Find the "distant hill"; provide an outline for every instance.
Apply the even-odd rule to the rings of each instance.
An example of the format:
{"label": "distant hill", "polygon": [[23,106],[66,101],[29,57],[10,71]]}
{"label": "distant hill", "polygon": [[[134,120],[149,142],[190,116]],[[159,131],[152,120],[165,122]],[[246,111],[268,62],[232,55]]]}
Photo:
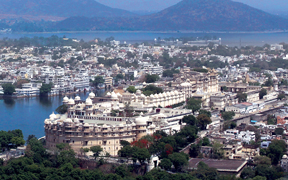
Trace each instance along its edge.
{"label": "distant hill", "polygon": [[224,30],[238,31],[265,30],[284,29],[288,27],[288,21],[279,17],[251,7],[242,3],[236,2],[229,0],[183,0],[177,4],[157,13],[150,15],[142,20],[142,24],[143,28],[152,28],[156,30],[164,29],[169,30],[213,30],[220,31]]}
{"label": "distant hill", "polygon": [[[70,18],[58,23],[55,27],[59,27],[63,28],[68,26],[73,29],[86,28],[93,30],[124,30],[122,29],[131,30],[186,30],[209,31],[258,31],[271,30],[288,29],[288,20],[251,7],[242,3],[236,2],[229,0],[183,0],[177,4],[157,13],[149,15],[131,18],[104,19],[102,18],[85,18],[85,20],[82,18]],[[83,26],[79,26],[80,22]]]}
{"label": "distant hill", "polygon": [[108,7],[93,0],[0,0],[0,18],[21,18],[35,20],[42,20],[40,19],[49,20],[62,20],[66,18],[75,16],[94,17],[125,17],[132,16],[136,15],[127,11]]}

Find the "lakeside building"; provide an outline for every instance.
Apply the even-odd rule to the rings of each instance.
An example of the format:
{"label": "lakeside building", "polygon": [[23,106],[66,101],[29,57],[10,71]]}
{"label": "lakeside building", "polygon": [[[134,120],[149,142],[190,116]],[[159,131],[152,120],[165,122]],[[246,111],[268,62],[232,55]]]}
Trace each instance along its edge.
{"label": "lakeside building", "polygon": [[135,117],[120,117],[110,116],[111,110],[118,110],[124,107],[123,103],[119,103],[116,99],[116,94],[112,92],[111,97],[111,101],[103,102],[96,104],[92,102],[95,98],[95,93],[90,93],[85,102],[81,100],[79,96],[74,99],[70,99],[64,96],[63,103],[68,106],[68,111],[65,115],[52,114],[44,121],[45,125],[46,149],[55,150],[58,143],[68,143],[76,153],[80,153],[82,148],[88,148],[92,146],[100,145],[103,149],[104,153],[108,153],[113,156],[117,156],[118,152],[121,148],[120,141],[125,140],[131,142],[141,139],[144,135],[151,135],[158,130],[162,130],[169,134],[171,134],[180,130],[182,126],[186,126],[181,121],[184,116],[192,114],[192,110],[178,109],[158,108],[149,112],[145,115],[141,112],[139,116]]}

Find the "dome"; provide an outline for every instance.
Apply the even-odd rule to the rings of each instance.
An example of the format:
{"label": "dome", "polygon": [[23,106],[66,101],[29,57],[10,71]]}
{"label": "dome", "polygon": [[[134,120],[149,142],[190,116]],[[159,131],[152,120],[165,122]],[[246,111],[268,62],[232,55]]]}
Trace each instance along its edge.
{"label": "dome", "polygon": [[66,95],[63,99],[63,103],[67,103],[69,100],[69,99]]}
{"label": "dome", "polygon": [[146,82],[144,80],[143,85],[146,85]]}
{"label": "dome", "polygon": [[78,96],[76,96],[75,99],[75,101],[80,101],[82,99]]}
{"label": "dome", "polygon": [[95,95],[92,91],[89,95],[90,98],[95,98]]}
{"label": "dome", "polygon": [[117,99],[118,98],[116,94],[117,93],[112,92],[111,98],[113,99]]}
{"label": "dome", "polygon": [[118,98],[119,97],[121,97],[123,96],[119,93],[117,93]]}
{"label": "dome", "polygon": [[174,93],[176,95],[180,94],[178,92],[178,91],[175,90]]}
{"label": "dome", "polygon": [[76,102],[72,99],[69,99],[68,104],[70,105],[74,105],[75,103]]}
{"label": "dome", "polygon": [[72,119],[68,118],[63,121],[66,123],[72,123],[73,122]]}
{"label": "dome", "polygon": [[287,155],[283,155],[282,159],[287,159]]}
{"label": "dome", "polygon": [[136,126],[136,124],[134,122],[130,125],[135,126]]}
{"label": "dome", "polygon": [[109,127],[105,124],[104,123],[102,127],[105,128]]}
{"label": "dome", "polygon": [[155,129],[157,127],[153,124],[152,124],[147,128],[151,129]]}
{"label": "dome", "polygon": [[135,119],[136,126],[137,125],[147,125],[147,123],[148,117],[143,117],[141,116]]}
{"label": "dome", "polygon": [[119,123],[119,127],[123,127],[125,126],[121,123],[120,125]]}
{"label": "dome", "polygon": [[174,96],[176,94],[172,91],[170,92],[171,96]]}
{"label": "dome", "polygon": [[171,93],[169,92],[168,91],[167,96],[171,96]]}
{"label": "dome", "polygon": [[107,97],[111,97],[111,93],[109,91],[106,95]]}
{"label": "dome", "polygon": [[146,96],[143,94],[141,94],[141,97],[145,98]]}
{"label": "dome", "polygon": [[54,121],[53,124],[56,125],[57,125],[57,121]]}
{"label": "dome", "polygon": [[74,121],[75,123],[79,123],[79,119],[77,118],[75,118]]}
{"label": "dome", "polygon": [[152,94],[149,96],[152,98],[156,97]]}
{"label": "dome", "polygon": [[159,97],[158,94],[155,94],[154,97],[157,98]]}
{"label": "dome", "polygon": [[136,94],[139,95],[141,94],[141,90],[137,89],[139,90],[136,90]]}
{"label": "dome", "polygon": [[161,92],[158,96],[159,98],[163,97],[163,94]]}
{"label": "dome", "polygon": [[167,93],[165,91],[163,94],[163,97],[166,97],[167,95]]}
{"label": "dome", "polygon": [[54,112],[49,116],[50,120],[53,120],[58,117],[54,114]]}
{"label": "dome", "polygon": [[44,122],[45,124],[49,124],[51,121],[48,119],[47,118]]}
{"label": "dome", "polygon": [[87,123],[86,122],[83,126],[85,127],[89,127],[90,125]]}
{"label": "dome", "polygon": [[92,100],[88,97],[86,100],[86,105],[92,105]]}

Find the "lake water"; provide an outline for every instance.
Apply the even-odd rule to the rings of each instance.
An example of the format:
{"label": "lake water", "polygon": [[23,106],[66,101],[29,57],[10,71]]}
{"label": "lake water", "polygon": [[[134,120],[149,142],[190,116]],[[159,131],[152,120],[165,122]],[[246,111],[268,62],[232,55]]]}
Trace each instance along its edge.
{"label": "lake water", "polygon": [[[17,129],[22,129],[24,136],[24,140],[27,140],[28,135],[33,134],[38,138],[45,136],[44,129],[44,120],[49,117],[49,115],[53,112],[57,113],[54,110],[62,104],[63,96],[55,96],[53,97],[39,97],[12,99],[0,99],[0,130],[5,130],[5,131]],[[81,100],[86,100],[89,94],[90,93],[82,93],[78,94],[81,98]],[[96,96],[102,96],[105,91],[101,90],[102,91],[95,92]],[[78,95],[71,95],[67,97],[73,97],[73,98]]]}
{"label": "lake water", "polygon": [[101,38],[102,40],[112,36],[117,40],[123,41],[127,41],[127,43],[132,43],[148,41],[153,41],[154,39],[159,37],[164,38],[173,37],[177,38],[178,37],[201,37],[208,36],[212,37],[215,36],[218,38],[222,38],[222,44],[232,46],[239,46],[241,41],[241,45],[244,46],[248,45],[261,46],[265,44],[270,44],[284,42],[288,43],[288,32],[270,33],[193,33],[189,32],[185,33],[158,32],[58,32],[60,33],[54,32],[56,33],[18,33],[4,34],[0,34],[0,38],[8,37],[13,39],[23,37],[32,37],[36,36],[49,37],[52,35],[57,35],[62,38],[64,35],[69,38],[73,38],[82,39],[86,41],[92,40],[96,38]]}

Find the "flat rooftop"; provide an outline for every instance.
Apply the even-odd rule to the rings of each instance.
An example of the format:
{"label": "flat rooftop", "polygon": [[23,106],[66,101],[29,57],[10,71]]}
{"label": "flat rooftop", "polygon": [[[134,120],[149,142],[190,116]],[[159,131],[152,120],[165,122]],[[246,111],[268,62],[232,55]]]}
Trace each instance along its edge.
{"label": "flat rooftop", "polygon": [[189,160],[189,168],[192,169],[197,169],[197,166],[200,161],[204,162],[206,164],[210,167],[216,168],[218,171],[227,172],[233,172],[237,173],[238,172],[246,165],[247,161],[243,160],[223,160],[211,159],[207,159],[193,158]]}

